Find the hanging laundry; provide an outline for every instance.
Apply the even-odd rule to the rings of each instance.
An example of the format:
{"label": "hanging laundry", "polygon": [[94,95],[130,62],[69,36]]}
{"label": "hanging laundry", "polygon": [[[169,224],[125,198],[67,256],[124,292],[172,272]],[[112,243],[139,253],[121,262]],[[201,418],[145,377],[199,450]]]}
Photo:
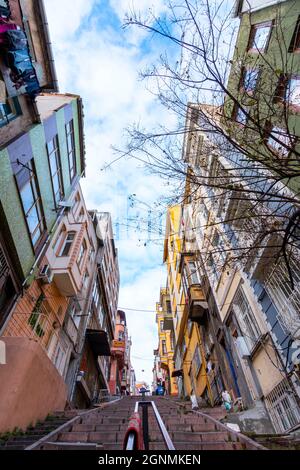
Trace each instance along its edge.
{"label": "hanging laundry", "polygon": [[28,47],[27,38],[25,33],[21,30],[8,30],[4,33],[0,34],[0,48],[1,46],[1,42],[5,48],[10,51],[17,50],[27,49]]}
{"label": "hanging laundry", "polygon": [[27,71],[33,73],[34,71],[31,61],[29,56],[25,54],[23,60],[21,60],[21,55],[17,56],[15,52],[11,51],[13,52],[8,52],[7,57],[7,62],[9,67],[15,75],[20,76]]}
{"label": "hanging laundry", "polygon": [[8,19],[11,15],[10,9],[8,7],[0,6],[0,21],[3,17],[3,19]]}
{"label": "hanging laundry", "polygon": [[14,30],[18,30],[19,27],[16,24],[12,23],[2,22],[4,23],[0,23],[0,34],[6,33],[8,31]]}

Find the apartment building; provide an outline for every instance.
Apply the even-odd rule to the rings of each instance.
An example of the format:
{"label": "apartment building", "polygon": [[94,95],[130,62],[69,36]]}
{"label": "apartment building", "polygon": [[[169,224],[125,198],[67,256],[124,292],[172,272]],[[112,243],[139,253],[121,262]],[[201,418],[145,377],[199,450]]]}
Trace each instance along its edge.
{"label": "apartment building", "polygon": [[[291,292],[288,287],[288,278],[286,270],[282,264],[275,263],[276,258],[270,256],[270,243],[262,247],[256,254],[235,263],[227,263],[233,251],[249,247],[255,240],[259,225],[258,213],[243,218],[248,212],[251,199],[246,200],[235,192],[227,191],[207,185],[198,185],[196,197],[187,199],[183,209],[185,226],[191,226],[196,249],[197,268],[208,306],[207,314],[211,325],[210,331],[216,353],[215,364],[219,363],[223,385],[237,402],[242,402],[243,407],[258,409],[261,417],[258,425],[270,429],[268,422],[269,417],[276,432],[288,431],[299,423],[299,407],[298,403],[299,379],[297,368],[292,359],[295,352],[295,324],[292,332],[288,327],[292,323],[285,320],[292,317],[298,290]],[[236,172],[232,172],[232,159],[218,149],[211,140],[211,134],[202,130],[194,113],[198,106],[190,105],[186,126],[190,129],[189,136],[185,139],[184,156],[196,180],[218,178],[230,183],[230,174],[233,182],[235,174],[243,175],[243,170],[238,166]],[[264,213],[272,215],[272,209],[267,202],[263,205]],[[204,110],[211,113],[210,119],[217,119],[212,106]],[[244,172],[244,184],[247,189],[247,179]],[[279,299],[284,302],[285,310],[282,309]]]}
{"label": "apartment building", "polygon": [[127,386],[127,375],[129,366],[128,355],[128,341],[129,343],[128,331],[125,312],[118,310],[117,312],[116,319],[114,339],[112,342],[111,353],[111,357],[110,376],[109,385],[111,394],[118,395],[129,393]]}
{"label": "apartment building", "polygon": [[187,247],[184,234],[187,229],[184,225],[181,204],[168,208],[164,252],[164,261],[167,267],[167,290],[170,296],[170,303],[173,319],[175,343],[174,355],[175,369],[171,374],[172,380],[177,377],[178,396],[185,397],[194,394],[200,397],[204,394],[207,400],[212,403],[211,389],[208,380],[208,368],[206,360],[206,354],[203,345],[201,326],[201,319],[207,306],[203,290],[197,278],[198,273],[191,247]]}
{"label": "apartment building", "polygon": [[[74,95],[58,95],[43,94],[35,99],[40,121],[1,149],[1,172],[0,189],[1,223],[1,335],[6,345],[10,364],[1,368],[1,395],[7,399],[5,408],[14,407],[21,408],[18,419],[22,425],[30,418],[28,414],[37,412],[37,419],[54,407],[59,407],[66,401],[66,387],[63,379],[66,369],[68,344],[60,328],[64,321],[70,297],[81,289],[82,275],[80,271],[86,260],[82,258],[79,266],[77,261],[83,240],[85,225],[72,221],[79,179],[85,168],[84,156],[82,110],[81,98]],[[77,244],[71,261],[69,250]],[[46,386],[48,401],[42,397]],[[18,393],[12,394],[11,390],[16,387],[16,379]],[[86,217],[87,213],[81,208],[81,217]],[[28,405],[32,402],[37,406],[23,406],[29,400]],[[6,419],[10,419],[7,413],[0,413]],[[82,231],[75,242],[78,229]],[[51,386],[60,391],[55,394]],[[10,428],[9,423],[2,425],[6,428]],[[37,355],[41,363],[35,361]]]}
{"label": "apartment building", "polygon": [[260,155],[260,161],[267,163],[272,161],[272,171],[279,173],[282,166],[282,159],[288,162],[286,170],[291,177],[287,184],[294,190],[299,191],[299,179],[295,174],[294,168],[299,150],[298,138],[300,131],[299,109],[300,103],[300,79],[299,75],[300,63],[299,47],[300,39],[299,19],[300,15],[300,6],[297,0],[272,1],[268,0],[238,0],[235,5],[234,15],[240,18],[240,25],[227,87],[232,96],[225,99],[224,113],[226,125],[232,126],[232,130],[237,141],[246,142],[252,154]]}
{"label": "apartment building", "polygon": [[160,289],[160,300],[156,305],[156,321],[158,329],[159,345],[157,352],[157,363],[155,368],[156,376],[154,382],[154,391],[158,383],[164,386],[166,393],[170,395],[178,395],[177,382],[176,380],[172,375],[175,369],[174,357],[175,343],[174,325],[173,321],[170,298],[167,289]]}

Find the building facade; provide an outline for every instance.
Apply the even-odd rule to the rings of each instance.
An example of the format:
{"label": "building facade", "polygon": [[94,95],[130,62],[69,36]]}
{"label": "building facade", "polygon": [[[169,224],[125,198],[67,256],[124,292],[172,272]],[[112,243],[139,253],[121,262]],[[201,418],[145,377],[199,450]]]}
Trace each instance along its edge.
{"label": "building facade", "polygon": [[120,395],[129,393],[127,379],[129,366],[128,349],[128,343],[129,339],[125,312],[118,310],[117,312],[114,338],[112,342],[111,355],[110,379],[109,384],[111,395]]}
{"label": "building facade", "polygon": [[156,321],[158,329],[159,343],[159,347],[157,353],[158,362],[155,366],[156,377],[154,383],[154,391],[158,382],[164,387],[167,394],[172,395],[177,395],[178,392],[177,387],[177,382],[172,375],[175,369],[174,359],[175,339],[174,328],[170,298],[167,289],[161,289],[160,294],[160,300],[156,305]]}
{"label": "building facade", "polygon": [[[256,409],[260,417],[255,424],[257,429],[280,432],[292,430],[299,422],[299,407],[298,402],[299,384],[298,369],[292,359],[297,351],[294,342],[297,338],[294,324],[294,332],[288,331],[286,319],[293,316],[295,292],[291,295],[287,290],[287,274],[282,265],[274,264],[271,270],[263,268],[272,262],[270,256],[266,257],[268,245],[246,261],[233,264],[228,262],[233,250],[237,250],[254,242],[258,222],[241,216],[245,213],[245,198],[241,198],[240,206],[234,202],[237,198],[228,191],[224,199],[224,190],[203,185],[192,184],[189,188],[196,197],[190,199],[188,190],[182,210],[181,234],[185,246],[182,250],[186,259],[193,262],[183,275],[183,279],[196,279],[189,285],[189,281],[184,281],[188,288],[190,318],[194,320],[192,310],[198,310],[196,323],[198,328],[206,362],[206,393],[213,403],[217,403],[222,391],[229,390],[237,409]],[[232,162],[212,145],[210,134],[205,132],[194,118],[188,119],[189,137],[185,140],[184,157],[193,175],[203,178],[229,178]],[[193,290],[198,290],[193,306]],[[266,203],[264,211],[271,210]],[[284,300],[285,311],[279,299]],[[190,108],[189,118],[193,114]]]}

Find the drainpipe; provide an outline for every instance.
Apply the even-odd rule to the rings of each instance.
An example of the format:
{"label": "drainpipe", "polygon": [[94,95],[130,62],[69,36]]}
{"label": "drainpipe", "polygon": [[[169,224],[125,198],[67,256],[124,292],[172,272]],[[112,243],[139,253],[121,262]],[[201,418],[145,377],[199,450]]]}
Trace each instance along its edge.
{"label": "drainpipe", "polygon": [[52,46],[46,12],[45,10],[44,1],[42,0],[37,0],[39,8],[45,38],[48,58],[49,60],[50,67],[52,79],[52,84],[54,92],[59,92],[59,89],[57,75],[55,66],[55,62],[53,53]]}

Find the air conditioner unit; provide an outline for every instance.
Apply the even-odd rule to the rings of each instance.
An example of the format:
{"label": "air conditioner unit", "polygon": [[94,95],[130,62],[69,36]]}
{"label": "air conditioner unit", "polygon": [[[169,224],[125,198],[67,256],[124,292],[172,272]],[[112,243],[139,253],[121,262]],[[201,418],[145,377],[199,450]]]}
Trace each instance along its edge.
{"label": "air conditioner unit", "polygon": [[236,338],[235,342],[239,354],[242,358],[250,356],[250,352],[248,346],[244,337],[242,336]]}
{"label": "air conditioner unit", "polygon": [[71,209],[73,206],[73,202],[69,201],[60,201],[58,204],[58,205],[60,208]]}
{"label": "air conditioner unit", "polygon": [[39,274],[39,279],[41,279],[43,283],[48,284],[52,282],[53,278],[53,273],[49,265],[47,264],[45,265],[44,265]]}

